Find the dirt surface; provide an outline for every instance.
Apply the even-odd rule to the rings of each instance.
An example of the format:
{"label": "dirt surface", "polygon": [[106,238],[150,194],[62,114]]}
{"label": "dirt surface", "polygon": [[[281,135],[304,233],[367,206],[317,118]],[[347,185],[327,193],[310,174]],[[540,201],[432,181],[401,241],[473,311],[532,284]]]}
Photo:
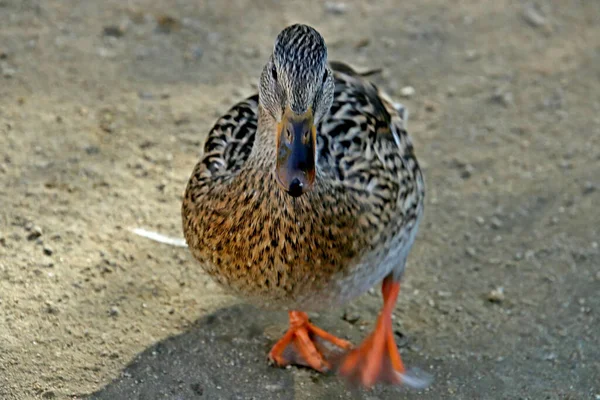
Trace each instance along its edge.
{"label": "dirt surface", "polygon": [[[296,398],[433,399],[599,399],[600,393],[600,3],[596,1],[468,1],[450,2],[441,0],[324,2],[148,0],[0,0],[0,399],[68,399],[95,392],[94,399]],[[285,327],[285,315],[267,313],[242,305],[213,285],[186,249],[156,243],[133,234],[129,228],[140,227],[181,238],[180,198],[212,122],[235,101],[251,93],[278,31],[292,22],[310,23],[326,37],[331,58],[348,61],[360,68],[384,68],[375,81],[410,109],[409,128],[425,171],[428,188],[426,216],[412,253],[395,317],[398,341],[407,364],[430,372],[436,380],[423,392],[387,388],[351,394],[334,376],[322,376],[304,369],[277,369],[266,366],[266,351]],[[351,323],[342,318],[345,310],[331,310],[313,318],[323,327],[358,342],[372,327],[382,300],[377,289],[348,305]]]}

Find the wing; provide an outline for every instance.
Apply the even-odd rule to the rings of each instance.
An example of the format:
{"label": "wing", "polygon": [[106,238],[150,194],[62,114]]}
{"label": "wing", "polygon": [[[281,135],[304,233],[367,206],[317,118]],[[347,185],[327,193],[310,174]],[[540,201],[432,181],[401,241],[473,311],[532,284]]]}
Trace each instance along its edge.
{"label": "wing", "polygon": [[197,179],[205,179],[221,175],[225,173],[230,174],[239,170],[249,157],[255,138],[258,120],[258,95],[254,95],[236,104],[227,113],[220,117],[210,131],[206,140],[202,159],[197,168]]}
{"label": "wing", "polygon": [[334,100],[328,117],[320,124],[318,150],[320,167],[340,181],[349,189],[355,191],[368,198],[367,204],[372,204],[377,218],[382,222],[405,220],[404,215],[417,213],[416,207],[421,207],[424,194],[423,179],[414,152],[412,144],[405,128],[407,113],[403,106],[394,104],[387,95],[363,77],[372,72],[360,74],[347,65],[338,62],[330,64],[334,72],[336,83]]}

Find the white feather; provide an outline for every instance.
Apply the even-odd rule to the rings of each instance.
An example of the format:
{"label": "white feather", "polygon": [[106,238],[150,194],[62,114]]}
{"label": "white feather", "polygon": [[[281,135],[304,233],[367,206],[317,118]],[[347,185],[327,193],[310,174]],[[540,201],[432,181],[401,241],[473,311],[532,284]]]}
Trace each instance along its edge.
{"label": "white feather", "polygon": [[175,238],[166,236],[156,232],[151,231],[141,228],[134,228],[129,230],[137,235],[144,237],[157,242],[167,244],[172,246],[181,247],[187,247],[187,244],[185,240],[181,238]]}

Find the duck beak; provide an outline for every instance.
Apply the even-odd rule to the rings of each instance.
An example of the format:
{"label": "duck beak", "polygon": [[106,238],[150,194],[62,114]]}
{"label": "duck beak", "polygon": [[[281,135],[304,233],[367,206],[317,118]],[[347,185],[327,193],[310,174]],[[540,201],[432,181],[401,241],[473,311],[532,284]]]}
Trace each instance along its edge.
{"label": "duck beak", "polygon": [[277,152],[276,175],[279,185],[289,194],[294,197],[298,197],[311,189],[315,179],[316,128],[313,123],[312,109],[301,115],[295,114],[288,106],[277,128]]}

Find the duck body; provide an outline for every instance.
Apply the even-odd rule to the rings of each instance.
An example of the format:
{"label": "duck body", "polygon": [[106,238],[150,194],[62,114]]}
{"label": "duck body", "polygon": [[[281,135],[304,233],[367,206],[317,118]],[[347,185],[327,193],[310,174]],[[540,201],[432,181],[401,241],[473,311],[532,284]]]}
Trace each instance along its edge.
{"label": "duck body", "polygon": [[256,95],[237,104],[218,120],[208,135],[203,156],[194,169],[185,192],[182,211],[185,238],[193,255],[216,281],[239,296],[262,307],[296,310],[316,310],[340,305],[361,294],[390,274],[399,280],[403,273],[406,259],[415,238],[423,212],[424,180],[405,127],[405,110],[400,107],[396,108],[386,95],[347,65],[340,63],[331,63],[335,86],[331,108],[316,127],[316,175],[314,188],[300,197],[292,197],[277,184],[274,174],[276,155],[275,136]]}
{"label": "duck body", "polygon": [[[311,26],[296,24],[283,29],[276,38],[273,51],[260,75],[258,94],[239,103],[217,121],[207,137],[203,156],[192,172],[183,200],[182,213],[184,235],[192,253],[219,283],[245,299],[261,306],[289,310],[289,330],[270,348],[269,359],[278,366],[301,364],[322,372],[337,369],[341,376],[366,388],[378,383],[405,384],[423,388],[428,382],[406,371],[395,343],[392,318],[408,253],[414,240],[423,211],[424,183],[405,125],[405,112],[362,76],[343,63],[327,63],[327,49],[323,37]],[[305,310],[327,308],[347,302],[365,291],[381,280],[383,305],[374,330],[358,348],[312,324]],[[323,349],[323,341],[347,353],[341,360]]]}

